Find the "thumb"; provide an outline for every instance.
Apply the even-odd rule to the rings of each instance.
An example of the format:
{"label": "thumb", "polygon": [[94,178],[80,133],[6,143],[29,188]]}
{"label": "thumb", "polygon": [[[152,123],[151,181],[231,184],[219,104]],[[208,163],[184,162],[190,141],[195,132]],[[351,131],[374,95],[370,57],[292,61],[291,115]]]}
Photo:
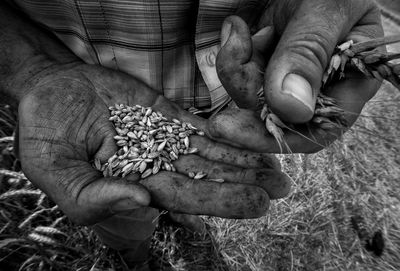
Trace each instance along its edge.
{"label": "thumb", "polygon": [[78,224],[83,225],[91,225],[101,221],[117,213],[128,211],[149,205],[150,201],[150,195],[144,186],[138,183],[139,178],[136,174],[123,179],[111,177],[104,178],[88,164],[79,168],[75,168],[75,172],[80,174],[65,173],[75,179],[70,181],[71,187],[75,188],[71,197],[67,197],[57,200],[59,206],[67,215],[72,220]]}
{"label": "thumb", "polygon": [[[262,86],[263,80],[263,71],[265,67],[265,60],[262,54],[253,45],[253,41],[247,24],[238,16],[230,16],[224,20],[221,32],[221,49],[216,60],[216,65],[217,73],[221,82],[228,93],[240,108],[249,108],[254,109],[257,105],[257,93]],[[264,29],[263,36],[259,35],[256,39],[258,47],[267,47],[266,45],[273,37],[272,30],[268,31]]]}
{"label": "thumb", "polygon": [[283,120],[292,123],[303,123],[309,121],[314,113],[316,98],[320,88],[324,71],[336,45],[343,40],[352,27],[368,12],[368,1],[330,1],[308,0],[302,2],[292,16],[286,16],[290,19],[286,26],[279,43],[267,67],[264,88],[266,100],[271,109]]}

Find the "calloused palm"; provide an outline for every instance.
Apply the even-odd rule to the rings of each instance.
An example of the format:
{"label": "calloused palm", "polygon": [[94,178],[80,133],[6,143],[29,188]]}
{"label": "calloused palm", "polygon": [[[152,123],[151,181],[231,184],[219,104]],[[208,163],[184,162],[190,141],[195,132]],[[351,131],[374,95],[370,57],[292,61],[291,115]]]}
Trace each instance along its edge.
{"label": "calloused palm", "polygon": [[[279,170],[278,163],[268,155],[244,150],[232,146],[255,144],[250,142],[241,143],[242,137],[229,136],[225,138],[226,121],[237,122],[237,116],[223,115],[219,118],[205,120],[186,112],[131,76],[105,68],[86,64],[78,61],[64,65],[55,65],[54,71],[36,81],[22,100],[19,107],[19,152],[24,172],[35,184],[51,197],[70,218],[81,224],[93,224],[115,213],[150,205],[184,213],[246,218],[262,216],[268,208],[270,198],[278,198],[287,194],[290,186],[289,178]],[[124,178],[104,178],[101,173],[92,168],[91,161],[96,158],[105,163],[117,150],[114,140],[115,130],[109,119],[108,106],[115,103],[136,104],[152,107],[170,118],[176,118],[192,124],[205,131],[207,137],[191,136],[191,144],[200,150],[199,154],[182,156],[175,163],[178,172],[163,172],[141,180],[137,174],[132,174]],[[201,181],[197,183],[185,176],[191,171],[205,171],[209,178],[223,178],[226,182],[220,183]],[[220,143],[228,141],[231,145]]]}

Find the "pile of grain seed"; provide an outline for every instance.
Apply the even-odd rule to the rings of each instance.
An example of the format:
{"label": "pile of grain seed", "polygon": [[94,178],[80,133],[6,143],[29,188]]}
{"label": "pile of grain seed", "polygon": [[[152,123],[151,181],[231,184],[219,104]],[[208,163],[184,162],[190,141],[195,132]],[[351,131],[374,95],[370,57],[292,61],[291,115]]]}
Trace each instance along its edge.
{"label": "pile of grain seed", "polygon": [[116,104],[109,108],[111,115],[110,120],[114,124],[117,134],[114,138],[116,141],[116,145],[120,147],[117,153],[110,157],[107,162],[102,165],[100,161],[96,159],[94,163],[95,168],[103,172],[104,177],[115,176],[124,177],[129,174],[137,172],[141,174],[141,178],[145,178],[162,170],[171,171],[176,171],[171,161],[177,160],[180,154],[192,154],[198,152],[198,148],[190,148],[189,136],[195,134],[203,136],[205,134],[189,123],[182,122],[176,119],[170,121],[159,112],[155,112],[149,107],[143,107],[139,105],[129,106],[122,104]]}

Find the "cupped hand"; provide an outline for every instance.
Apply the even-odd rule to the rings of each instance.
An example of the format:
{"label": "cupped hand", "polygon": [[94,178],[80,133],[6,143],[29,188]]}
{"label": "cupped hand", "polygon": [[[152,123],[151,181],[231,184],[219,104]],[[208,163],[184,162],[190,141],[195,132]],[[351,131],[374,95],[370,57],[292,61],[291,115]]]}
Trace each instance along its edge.
{"label": "cupped hand", "polygon": [[[289,178],[281,172],[276,159],[266,154],[261,154],[238,148],[217,141],[227,128],[218,122],[205,120],[186,112],[131,76],[101,67],[83,64],[76,61],[69,64],[53,66],[29,84],[29,90],[19,104],[19,145],[18,150],[24,172],[30,180],[52,198],[71,219],[80,224],[93,224],[114,214],[148,205],[182,213],[211,215],[225,217],[248,218],[263,216],[267,210],[270,199],[283,197],[289,192],[290,184]],[[90,164],[97,158],[104,163],[117,151],[114,139],[115,129],[109,119],[108,107],[116,103],[135,105],[150,106],[169,118],[174,118],[191,123],[205,132],[206,136],[191,136],[191,146],[199,148],[199,154],[183,155],[174,162],[177,172],[162,172],[141,180],[137,174],[132,174],[124,178],[106,178]],[[189,179],[188,172],[207,172],[207,178],[224,179],[223,183]]]}
{"label": "cupped hand", "polygon": [[[382,36],[383,32],[380,17],[380,12],[373,1],[358,0],[348,1],[312,0],[286,0],[282,1],[270,1],[258,25],[259,31],[253,34],[243,20],[237,16],[228,17],[224,22],[221,33],[221,49],[217,58],[217,71],[222,83],[239,107],[253,110],[259,107],[257,93],[263,87],[265,99],[272,111],[281,119],[289,123],[299,124],[308,122],[313,116],[317,97],[321,87],[323,75],[336,45],[348,40],[358,42]],[[380,85],[378,81],[366,78],[360,74],[350,72],[345,79],[332,84],[325,90],[325,94],[336,99],[339,106],[347,112],[346,117],[350,125],[355,121],[366,102],[374,96]],[[346,128],[334,130],[329,136],[304,127],[298,129],[304,136],[287,131],[286,140],[292,152],[313,152],[321,149],[342,134]],[[262,142],[272,151],[280,152],[279,146],[271,147],[274,140],[263,138]]]}

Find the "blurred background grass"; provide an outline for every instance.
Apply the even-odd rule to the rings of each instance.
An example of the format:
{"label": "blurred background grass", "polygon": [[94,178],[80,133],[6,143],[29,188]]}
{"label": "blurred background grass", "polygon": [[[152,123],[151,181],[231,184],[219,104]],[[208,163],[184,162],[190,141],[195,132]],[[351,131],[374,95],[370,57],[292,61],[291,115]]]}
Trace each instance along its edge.
{"label": "blurred background grass", "polygon": [[[294,182],[291,194],[285,199],[273,202],[269,213],[263,218],[252,220],[232,220],[204,217],[209,229],[209,234],[204,236],[191,234],[163,219],[153,238],[153,259],[160,265],[171,266],[172,270],[386,270],[400,270],[400,92],[385,83],[377,95],[368,103],[354,127],[340,140],[318,154],[306,155],[279,155],[285,171],[292,176]],[[34,188],[19,172],[20,168],[12,153],[12,133],[16,120],[15,111],[8,106],[0,105],[0,270],[120,270],[122,266],[115,252],[101,245],[94,234],[87,227],[76,227],[39,191]],[[368,235],[381,231],[385,245],[383,253],[380,257],[365,249],[365,241],[360,239],[350,222],[352,217],[357,218]],[[387,35],[400,33],[396,20],[385,18],[384,22]],[[389,12],[400,8],[399,0],[380,0]],[[400,52],[400,46],[388,48]]]}

